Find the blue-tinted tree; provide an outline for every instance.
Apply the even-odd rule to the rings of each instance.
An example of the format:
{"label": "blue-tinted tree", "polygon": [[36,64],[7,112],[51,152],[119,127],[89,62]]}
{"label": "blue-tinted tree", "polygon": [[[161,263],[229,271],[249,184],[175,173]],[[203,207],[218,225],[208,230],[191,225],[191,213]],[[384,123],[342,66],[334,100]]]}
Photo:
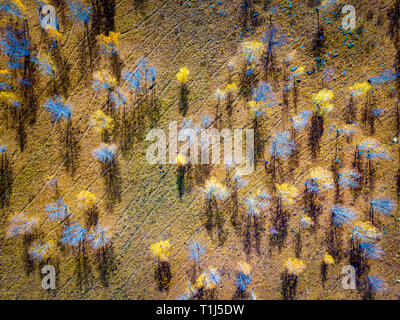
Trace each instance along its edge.
{"label": "blue-tinted tree", "polygon": [[259,194],[254,197],[249,197],[245,198],[244,202],[246,207],[248,217],[253,217],[258,216],[268,208],[270,199],[270,197],[263,189],[262,193]]}
{"label": "blue-tinted tree", "polygon": [[129,88],[135,90],[136,92],[140,91],[142,80],[142,76],[139,70],[134,70],[136,71],[130,72],[125,71],[122,76],[124,81],[126,81],[128,84]]}
{"label": "blue-tinted tree", "polygon": [[267,29],[261,39],[265,47],[263,58],[264,71],[266,75],[267,79],[271,77],[276,77],[276,70],[275,59],[276,51],[286,44],[288,40],[286,35],[280,31],[280,27],[273,26],[271,20]]}
{"label": "blue-tinted tree", "polygon": [[34,54],[32,58],[32,60],[38,67],[41,73],[45,75],[49,75],[52,78],[56,77],[55,76],[56,67],[50,57],[46,54],[42,55],[38,54]]}
{"label": "blue-tinted tree", "polygon": [[344,190],[349,189],[347,188],[354,189],[358,187],[360,177],[361,177],[359,173],[354,170],[348,169],[346,169],[338,173],[338,178],[339,186]]}
{"label": "blue-tinted tree", "polygon": [[356,243],[374,243],[381,238],[381,234],[378,230],[378,229],[368,222],[356,222],[352,230],[352,241]]}
{"label": "blue-tinted tree", "polygon": [[372,191],[374,184],[373,180],[374,178],[374,162],[377,162],[382,159],[387,159],[390,157],[386,151],[378,141],[372,138],[368,138],[359,143],[356,146],[354,166],[358,168],[358,170],[362,170],[362,166],[361,162],[363,155],[367,161],[367,166],[366,171],[367,175],[365,179],[370,191]]}
{"label": "blue-tinted tree", "polygon": [[311,118],[312,114],[310,111],[306,110],[291,118],[290,119],[293,127],[296,131],[300,131],[305,129],[308,126],[310,118]]}
{"label": "blue-tinted tree", "polygon": [[62,221],[66,219],[72,215],[67,205],[63,203],[63,198],[59,198],[58,200],[57,198],[57,202],[49,204],[46,205],[45,210],[46,211],[48,216],[51,221],[55,221],[57,220]]}
{"label": "blue-tinted tree", "polygon": [[239,271],[236,277],[235,283],[238,289],[241,293],[243,293],[247,290],[248,286],[251,282],[252,275],[247,275]]}
{"label": "blue-tinted tree", "polygon": [[[75,0],[73,1],[68,1],[68,5],[71,13],[67,16],[71,19],[74,20],[82,21],[86,27],[87,28],[89,22],[92,18],[92,15],[93,11],[88,4],[83,3],[81,0]],[[87,31],[86,36],[88,33]]]}
{"label": "blue-tinted tree", "polygon": [[140,58],[139,62],[137,63],[136,70],[129,72],[130,71],[123,72],[122,79],[127,82],[129,86],[129,88],[135,90],[136,94],[146,93],[148,88],[152,88],[154,84],[156,75],[156,71],[154,67],[149,64],[145,58]]}
{"label": "blue-tinted tree", "polygon": [[115,88],[111,94],[110,97],[111,101],[115,107],[116,109],[120,109],[122,105],[123,107],[123,114],[127,113],[125,108],[128,103],[128,98],[126,92],[125,92],[120,88]]}
{"label": "blue-tinted tree", "polygon": [[256,87],[252,89],[252,99],[265,107],[272,108],[278,103],[272,87],[270,83],[264,82],[260,82]]}

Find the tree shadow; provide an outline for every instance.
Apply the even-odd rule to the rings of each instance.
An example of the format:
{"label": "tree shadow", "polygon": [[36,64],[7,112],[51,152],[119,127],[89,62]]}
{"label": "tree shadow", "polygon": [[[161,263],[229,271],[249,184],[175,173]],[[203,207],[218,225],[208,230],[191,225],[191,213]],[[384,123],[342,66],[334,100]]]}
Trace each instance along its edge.
{"label": "tree shadow", "polygon": [[300,258],[302,250],[302,242],[300,229],[297,233],[296,231],[295,240],[295,254],[296,258]]}
{"label": "tree shadow", "polygon": [[59,94],[59,88],[61,88],[61,92],[64,97],[68,97],[69,92],[69,88],[71,88],[70,73],[71,68],[70,64],[65,61],[64,60],[61,53],[59,46],[57,45],[55,48],[54,55],[57,71],[58,69],[59,78],[55,87],[55,91],[54,93],[55,95]]}
{"label": "tree shadow", "polygon": [[221,210],[218,206],[217,200],[213,197],[212,197],[206,201],[205,206],[205,212],[206,220],[205,227],[210,236],[212,236],[213,229],[216,228],[217,230],[218,239],[219,245],[223,245],[226,240],[226,234],[223,228],[225,221],[223,214],[223,210]]}
{"label": "tree shadow", "polygon": [[248,101],[252,99],[251,98],[252,88],[254,87],[256,80],[256,76],[253,72],[249,72],[250,65],[249,67],[247,63],[243,68],[242,73],[240,79],[240,92],[243,97]]}
{"label": "tree shadow", "polygon": [[247,300],[249,298],[249,294],[245,291],[240,290],[240,288],[238,287],[236,287],[236,291],[235,289],[232,299],[233,300]]}

